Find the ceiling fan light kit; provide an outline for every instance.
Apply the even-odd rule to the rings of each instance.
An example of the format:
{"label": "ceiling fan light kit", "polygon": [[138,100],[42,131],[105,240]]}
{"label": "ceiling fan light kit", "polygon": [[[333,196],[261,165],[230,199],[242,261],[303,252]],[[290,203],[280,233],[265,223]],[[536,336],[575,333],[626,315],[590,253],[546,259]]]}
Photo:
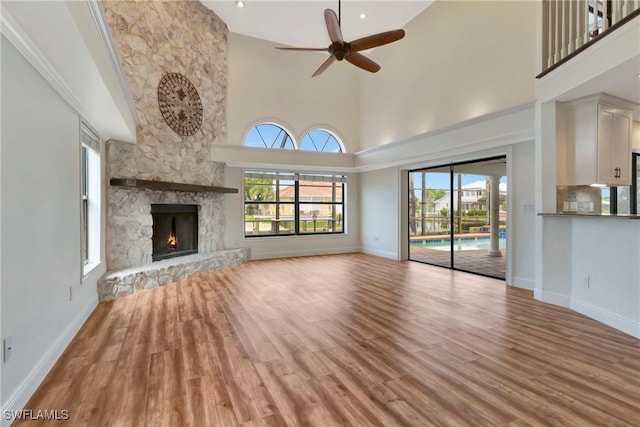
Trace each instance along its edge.
{"label": "ceiling fan light kit", "polygon": [[[332,9],[326,9],[324,12],[325,21],[330,39],[332,43],[326,48],[275,47],[282,50],[305,51],[325,51],[329,53],[329,57],[314,73],[311,77],[316,77],[325,71],[333,62],[345,60],[360,68],[373,73],[379,71],[381,67],[376,62],[357,52],[370,49],[397,41],[403,38],[405,34],[404,30],[400,29],[380,33],[358,39],[351,42],[345,42],[343,39],[340,24],[340,19]],[[340,0],[338,7],[340,11]]]}

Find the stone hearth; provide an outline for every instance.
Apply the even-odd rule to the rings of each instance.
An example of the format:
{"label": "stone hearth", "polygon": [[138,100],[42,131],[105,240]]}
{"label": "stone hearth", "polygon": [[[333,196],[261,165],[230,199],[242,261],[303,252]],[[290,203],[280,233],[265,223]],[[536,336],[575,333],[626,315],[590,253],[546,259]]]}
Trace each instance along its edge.
{"label": "stone hearth", "polygon": [[97,286],[101,302],[132,294],[138,291],[164,285],[184,278],[191,274],[199,271],[229,267],[234,267],[248,260],[250,250],[246,248],[217,251],[211,254],[199,254],[164,260],[140,267],[125,269],[120,271],[109,273],[102,278]]}

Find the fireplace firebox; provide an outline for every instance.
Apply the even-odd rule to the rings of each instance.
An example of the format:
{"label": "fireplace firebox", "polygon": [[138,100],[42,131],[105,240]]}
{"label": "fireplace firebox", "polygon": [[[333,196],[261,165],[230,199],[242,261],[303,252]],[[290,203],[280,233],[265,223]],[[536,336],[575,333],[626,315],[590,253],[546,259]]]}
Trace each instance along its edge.
{"label": "fireplace firebox", "polygon": [[153,222],[152,231],[153,229],[152,241],[153,247],[152,260],[157,261],[170,258],[198,253],[198,205],[168,204],[151,204],[151,211]]}

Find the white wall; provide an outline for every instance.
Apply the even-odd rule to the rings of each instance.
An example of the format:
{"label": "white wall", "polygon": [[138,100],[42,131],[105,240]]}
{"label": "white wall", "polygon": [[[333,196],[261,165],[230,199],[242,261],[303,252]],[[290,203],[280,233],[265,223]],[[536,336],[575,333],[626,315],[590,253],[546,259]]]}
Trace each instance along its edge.
{"label": "white wall", "polygon": [[360,173],[360,209],[361,215],[360,222],[361,246],[364,253],[381,256],[393,259],[400,259],[399,250],[401,240],[399,233],[400,221],[405,220],[400,215],[401,200],[400,187],[400,172],[397,167]]}
{"label": "white wall", "polygon": [[315,78],[310,77],[326,58],[326,54],[314,52],[288,52],[275,50],[273,43],[237,34],[229,33],[228,74],[228,144],[243,145],[243,138],[251,127],[261,121],[276,121],[292,133],[292,137],[299,143],[306,131],[315,126],[324,126],[338,134],[344,143],[348,152],[358,151],[358,118],[357,69],[348,63],[334,63],[329,71]]}
{"label": "white wall", "polygon": [[[25,403],[97,303],[96,281],[105,268],[97,268],[81,285],[80,220],[80,153],[79,116],[49,85],[3,36],[2,40],[1,193],[1,279],[2,337],[11,336],[13,341],[13,356],[2,368],[1,400],[3,409],[21,409]],[[70,286],[74,296],[70,302]]]}
{"label": "white wall", "polygon": [[381,65],[381,71],[375,74],[360,73],[360,118],[361,150],[404,139],[492,112],[529,102],[534,98],[535,2],[440,1],[434,3],[405,27],[407,37],[393,45],[380,47],[371,53],[371,58]]}
{"label": "white wall", "polygon": [[105,33],[99,30],[101,14],[93,16],[92,11],[98,11],[102,6],[97,2],[73,1],[2,1],[2,32],[11,41],[19,42],[20,50],[37,68],[76,111],[80,112],[105,139],[112,138],[130,142],[135,141],[138,119],[124,75],[119,69],[119,59],[111,55],[103,37],[109,38]]}
{"label": "white wall", "polygon": [[571,254],[571,306],[575,309],[634,335],[640,339],[640,223],[633,220],[622,220],[603,218],[575,218],[565,225],[572,227]]}
{"label": "white wall", "polygon": [[345,208],[345,222],[346,226],[344,234],[303,236],[271,237],[262,237],[244,238],[244,198],[243,168],[227,167],[225,171],[225,186],[239,189],[239,194],[225,194],[224,209],[226,219],[224,243],[226,248],[246,247],[250,248],[250,258],[254,260],[280,257],[301,256],[324,254],[358,252],[360,249],[358,224],[360,220],[358,201],[359,178],[357,174],[347,173]]}
{"label": "white wall", "polygon": [[534,140],[514,145],[513,144],[510,159],[511,176],[514,178],[508,182],[508,189],[511,199],[511,203],[508,208],[511,213],[511,222],[508,227],[511,234],[512,283],[516,286],[533,290],[535,283],[535,251],[534,236],[532,232],[535,228],[536,215],[535,204],[535,170],[534,153],[535,145]]}
{"label": "white wall", "polygon": [[570,308],[638,338],[640,337],[640,222],[623,218],[581,217],[552,217],[543,217],[543,228],[544,234],[542,258],[544,269],[542,270],[541,287],[536,289],[536,298],[546,302]]}

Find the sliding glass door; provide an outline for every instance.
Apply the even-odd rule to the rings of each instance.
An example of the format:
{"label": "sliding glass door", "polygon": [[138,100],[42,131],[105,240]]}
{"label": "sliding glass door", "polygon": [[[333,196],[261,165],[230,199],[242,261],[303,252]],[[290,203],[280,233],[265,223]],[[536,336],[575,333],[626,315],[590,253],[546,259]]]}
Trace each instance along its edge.
{"label": "sliding glass door", "polygon": [[409,221],[410,259],[445,267],[451,267],[451,254],[448,247],[451,231],[451,211],[450,206],[451,181],[450,168],[447,166],[442,168],[434,168],[422,171],[410,172],[409,177],[410,194]]}
{"label": "sliding glass door", "polygon": [[418,170],[409,172],[410,193],[409,202],[409,258],[412,260],[499,278],[505,278],[506,262],[506,239],[507,227],[506,220],[507,206],[506,157],[495,158]]}

